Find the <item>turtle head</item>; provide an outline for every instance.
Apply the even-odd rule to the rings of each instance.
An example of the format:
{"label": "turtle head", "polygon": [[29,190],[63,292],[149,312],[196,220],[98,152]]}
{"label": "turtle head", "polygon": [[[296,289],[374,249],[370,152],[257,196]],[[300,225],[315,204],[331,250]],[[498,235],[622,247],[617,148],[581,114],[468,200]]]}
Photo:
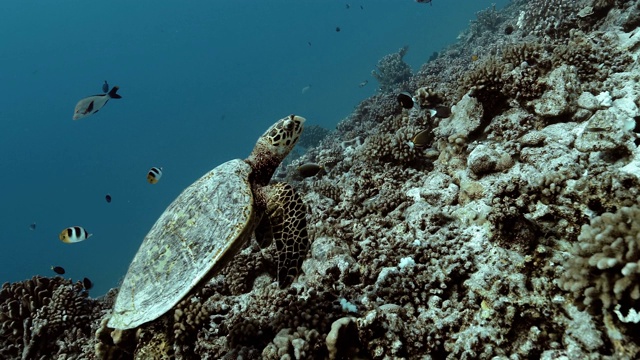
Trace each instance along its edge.
{"label": "turtle head", "polygon": [[253,169],[252,175],[254,184],[263,185],[267,185],[276,169],[293,148],[297,142],[303,130],[304,118],[296,115],[289,115],[273,124],[258,140],[251,154],[246,160]]}

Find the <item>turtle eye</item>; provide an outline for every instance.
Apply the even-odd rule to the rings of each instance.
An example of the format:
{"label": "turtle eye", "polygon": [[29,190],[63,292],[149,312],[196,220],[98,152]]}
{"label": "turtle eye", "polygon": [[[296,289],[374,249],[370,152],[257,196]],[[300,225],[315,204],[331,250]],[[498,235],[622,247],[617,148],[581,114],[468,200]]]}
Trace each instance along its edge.
{"label": "turtle eye", "polygon": [[295,126],[294,121],[290,120],[285,120],[283,124],[283,128],[285,131],[289,131],[293,130],[294,126]]}

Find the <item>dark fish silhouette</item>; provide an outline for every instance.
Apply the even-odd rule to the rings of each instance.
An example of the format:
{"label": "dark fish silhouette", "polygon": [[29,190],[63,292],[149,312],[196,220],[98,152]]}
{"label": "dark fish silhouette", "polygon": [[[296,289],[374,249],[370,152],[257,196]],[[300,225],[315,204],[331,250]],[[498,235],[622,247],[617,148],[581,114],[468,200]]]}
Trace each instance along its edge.
{"label": "dark fish silhouette", "polygon": [[321,165],[314,163],[305,163],[297,168],[298,174],[304,178],[312,177],[316,175],[321,171],[324,169]]}
{"label": "dark fish silhouette", "polygon": [[90,290],[93,286],[93,284],[91,280],[89,278],[85,277],[84,278],[82,282],[85,290]]}
{"label": "dark fish silhouette", "polygon": [[397,99],[399,103],[402,107],[406,109],[410,109],[414,107],[414,102],[412,96],[407,92],[401,92],[397,97]]}
{"label": "dark fish silhouette", "polygon": [[102,84],[102,90],[104,93],[108,93],[109,89],[109,85],[105,79],[103,86]]}
{"label": "dark fish silhouette", "polygon": [[51,269],[57,274],[62,275],[66,273],[65,269],[59,266],[51,266]]}

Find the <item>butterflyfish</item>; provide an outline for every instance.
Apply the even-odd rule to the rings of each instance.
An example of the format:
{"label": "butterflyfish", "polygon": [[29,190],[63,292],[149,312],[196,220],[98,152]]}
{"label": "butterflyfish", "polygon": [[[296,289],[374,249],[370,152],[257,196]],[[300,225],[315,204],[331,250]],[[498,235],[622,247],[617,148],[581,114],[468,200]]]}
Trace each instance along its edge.
{"label": "butterflyfish", "polygon": [[407,92],[401,92],[397,97],[397,99],[399,103],[402,107],[406,109],[409,109],[413,108],[414,104],[413,97]]}
{"label": "butterflyfish", "polygon": [[439,105],[432,109],[429,109],[430,115],[433,117],[443,118],[447,118],[452,115],[451,107]]}
{"label": "butterflyfish", "polygon": [[59,234],[59,238],[62,242],[67,243],[75,243],[83,241],[87,239],[93,235],[89,233],[82,227],[78,226],[73,226],[65,229]]}
{"label": "butterflyfish", "polygon": [[147,177],[147,181],[151,184],[156,184],[161,178],[163,173],[162,171],[162,167],[158,168],[159,167],[152,167],[148,172]]}

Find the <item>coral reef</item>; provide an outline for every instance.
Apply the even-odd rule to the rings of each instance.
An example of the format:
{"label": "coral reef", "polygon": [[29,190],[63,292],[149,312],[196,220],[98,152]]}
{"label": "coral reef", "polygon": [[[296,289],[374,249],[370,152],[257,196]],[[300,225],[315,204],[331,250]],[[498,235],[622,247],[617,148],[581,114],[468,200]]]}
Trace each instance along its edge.
{"label": "coral reef", "polygon": [[[638,148],[640,127],[640,31],[640,2],[611,0],[518,0],[499,11],[492,8],[481,12],[457,43],[441,51],[413,76],[402,60],[406,48],[381,60],[375,73],[384,91],[365,100],[327,138],[321,129],[313,130],[305,153],[283,165],[275,176],[297,187],[309,209],[307,222],[313,242],[298,277],[288,288],[278,288],[273,249],[252,239],[228,267],[158,320],[126,332],[106,327],[115,289],[102,299],[89,300],[78,285],[59,278],[38,278],[3,286],[0,296],[0,357],[9,359],[40,358],[46,354],[58,354],[59,358],[114,359],[170,358],[235,359],[636,359],[640,357],[640,152]],[[324,166],[324,174],[307,178],[294,175],[298,166],[311,162]],[[406,110],[395,100],[399,90],[410,92],[419,106]],[[451,108],[451,116],[439,119],[429,111],[440,104]],[[428,135],[417,147],[413,142],[414,136],[426,130]]]}
{"label": "coral reef", "polygon": [[412,73],[410,66],[403,61],[403,58],[406,54],[408,50],[408,46],[404,46],[395,53],[389,54],[383,57],[376,65],[376,69],[371,72],[372,76],[378,80],[381,92],[388,92],[393,90],[399,84],[407,80],[411,77]]}
{"label": "coral reef", "polygon": [[[583,225],[581,232],[571,251],[571,255],[567,263],[567,272],[560,278],[559,283],[563,289],[574,293],[577,299],[593,313],[599,313],[603,310],[610,312],[614,309],[623,308],[625,313],[632,311],[636,313],[640,310],[640,283],[637,278],[640,273],[640,208],[634,206],[623,207],[614,213],[605,213],[592,219],[589,225]],[[624,316],[618,316],[624,321]],[[639,318],[633,322],[640,322]]]}
{"label": "coral reef", "polygon": [[91,345],[95,323],[104,315],[107,304],[89,298],[81,282],[73,283],[69,280],[58,277],[50,278],[37,277],[13,284],[5,283],[0,292],[0,319],[1,323],[0,334],[0,356],[4,359],[24,359],[75,358],[79,354],[92,352]]}
{"label": "coral reef", "polygon": [[330,131],[320,126],[311,124],[312,125],[307,125],[299,140],[298,145],[305,148],[309,148],[318,146],[320,142],[330,134]]}

